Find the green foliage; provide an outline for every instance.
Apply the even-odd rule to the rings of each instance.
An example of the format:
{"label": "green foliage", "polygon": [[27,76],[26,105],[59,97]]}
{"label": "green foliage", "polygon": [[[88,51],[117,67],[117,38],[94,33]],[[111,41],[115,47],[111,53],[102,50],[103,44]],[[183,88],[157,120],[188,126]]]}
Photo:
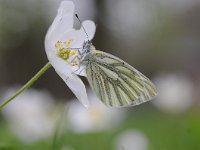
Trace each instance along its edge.
{"label": "green foliage", "polygon": [[139,109],[142,107],[139,107],[130,112],[126,120],[117,128],[107,131],[95,133],[84,133],[80,134],[71,132],[66,130],[63,134],[56,137],[56,138],[52,136],[47,139],[30,144],[24,144],[19,141],[9,130],[7,125],[4,121],[0,123],[0,150],[36,150],[42,150],[46,149],[59,150],[66,148],[77,150],[114,150],[116,137],[121,133],[127,129],[134,129],[138,130],[142,132],[147,136],[149,143],[149,150],[181,150],[200,149],[200,119],[198,115],[200,111],[194,109],[191,111],[177,115],[164,114],[158,111],[152,110],[155,108],[151,108]]}

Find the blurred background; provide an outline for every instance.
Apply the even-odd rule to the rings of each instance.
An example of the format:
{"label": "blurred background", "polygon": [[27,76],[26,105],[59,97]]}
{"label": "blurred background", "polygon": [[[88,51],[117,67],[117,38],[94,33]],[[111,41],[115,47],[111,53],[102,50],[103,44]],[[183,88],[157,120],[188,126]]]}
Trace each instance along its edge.
{"label": "blurred background", "polygon": [[[200,0],[122,0],[74,0],[76,12],[82,20],[90,19],[95,21],[97,25],[97,29],[93,43],[97,49],[113,54],[121,58],[149,77],[156,84],[159,95],[152,101],[135,107],[115,109],[117,108],[107,108],[99,102],[88,86],[86,79],[82,78],[88,88],[88,94],[92,104],[90,109],[86,110],[77,100],[59,76],[55,72],[53,68],[49,70],[31,87],[0,111],[0,150],[41,150],[47,149],[58,150],[178,150],[200,149],[200,39]],[[44,47],[44,41],[45,35],[57,12],[59,6],[60,0],[0,0],[0,103],[11,95],[27,81],[43,66],[48,62]],[[75,28],[81,27],[75,18]]]}

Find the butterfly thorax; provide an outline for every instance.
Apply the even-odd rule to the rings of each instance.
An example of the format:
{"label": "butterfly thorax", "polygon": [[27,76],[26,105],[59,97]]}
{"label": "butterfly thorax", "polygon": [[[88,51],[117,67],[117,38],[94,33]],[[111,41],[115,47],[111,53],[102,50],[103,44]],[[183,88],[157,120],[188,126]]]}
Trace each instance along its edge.
{"label": "butterfly thorax", "polygon": [[83,44],[83,53],[87,53],[85,54],[92,52],[90,51],[95,50],[95,48],[92,43],[91,41],[85,41]]}
{"label": "butterfly thorax", "polygon": [[88,54],[89,54],[93,51],[97,49],[93,46],[93,45],[91,41],[85,41],[83,44],[82,53],[80,54],[81,58],[80,57],[81,62],[88,60],[89,56]]}

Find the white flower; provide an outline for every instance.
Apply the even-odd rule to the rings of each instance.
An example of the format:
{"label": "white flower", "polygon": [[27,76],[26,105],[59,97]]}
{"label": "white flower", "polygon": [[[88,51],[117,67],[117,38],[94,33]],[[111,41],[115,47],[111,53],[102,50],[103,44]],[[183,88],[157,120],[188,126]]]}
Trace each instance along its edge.
{"label": "white flower", "polygon": [[68,118],[69,128],[75,132],[83,133],[88,132],[96,132],[111,129],[115,127],[120,124],[120,122],[124,119],[125,115],[125,111],[122,109],[113,108],[109,108],[102,104],[96,96],[90,89],[88,92],[88,94],[91,101],[92,99],[90,109],[85,109],[79,104],[75,101],[71,101],[73,102],[69,105],[69,111],[67,115]]}
{"label": "white flower", "polygon": [[130,130],[127,130],[121,133],[117,138],[115,142],[116,150],[147,150],[148,148],[148,141],[145,135],[141,132],[137,130],[133,130],[129,129]]}
{"label": "white flower", "polygon": [[[60,5],[57,16],[55,18],[47,33],[45,41],[45,47],[48,58],[55,70],[77,97],[86,108],[89,104],[86,92],[85,86],[81,80],[76,74],[85,76],[84,70],[81,68],[79,68],[79,62],[77,58],[78,53],[78,49],[81,52],[83,43],[88,40],[92,40],[93,37],[95,33],[96,27],[94,23],[94,22],[88,20],[83,22],[82,25],[83,26],[79,31],[73,28],[74,20],[73,22],[74,16],[74,6],[73,2],[69,1],[63,1]],[[84,31],[83,27],[84,27],[86,31],[86,34]],[[82,71],[77,71],[77,69],[81,70]],[[86,35],[87,32],[88,38]]]}
{"label": "white flower", "polygon": [[155,83],[157,87],[159,93],[155,100],[152,101],[153,104],[158,108],[164,111],[171,113],[177,113],[182,112],[186,110],[192,105],[195,98],[193,97],[195,96],[193,90],[194,92],[194,86],[189,78],[182,74],[165,74],[161,75],[158,75],[155,79]]}
{"label": "white flower", "polygon": [[[43,91],[37,91],[33,89],[27,89],[13,101],[3,109],[2,108],[2,113],[5,118],[9,124],[9,125],[13,131],[14,134],[21,140],[26,143],[28,143],[36,141],[40,139],[45,138],[52,134],[53,134],[54,130],[55,122],[56,119],[53,118],[53,113],[52,111],[54,107],[53,98],[47,92]],[[16,91],[16,88],[12,88],[14,89],[9,89],[5,94],[4,98],[6,98]]]}

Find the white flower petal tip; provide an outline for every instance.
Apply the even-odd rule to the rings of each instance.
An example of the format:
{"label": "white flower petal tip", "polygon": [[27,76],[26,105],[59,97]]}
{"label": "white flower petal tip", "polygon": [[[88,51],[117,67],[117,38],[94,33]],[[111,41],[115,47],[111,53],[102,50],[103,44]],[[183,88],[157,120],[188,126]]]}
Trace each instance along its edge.
{"label": "white flower petal tip", "polygon": [[68,14],[74,13],[74,3],[71,1],[62,1],[60,4],[60,6],[58,10],[59,13]]}
{"label": "white flower petal tip", "polygon": [[[58,12],[54,20],[47,33],[45,40],[45,49],[49,60],[55,70],[68,86],[83,105],[87,108],[89,107],[89,103],[86,91],[85,86],[81,80],[77,75],[81,75],[85,76],[84,69],[81,73],[76,70],[81,68],[80,61],[77,57],[79,54],[77,49],[82,50],[83,43],[88,40],[92,40],[94,36],[96,29],[94,22],[89,20],[83,21],[82,26],[78,31],[73,27],[74,23],[74,3],[71,1],[62,1],[58,10]],[[87,32],[84,32],[83,26]]]}
{"label": "white flower petal tip", "polygon": [[[95,34],[96,28],[96,26],[94,22],[89,20],[87,20],[83,22],[82,25],[85,29],[88,36],[89,36],[89,40],[92,40]],[[82,30],[84,32],[83,28],[81,28],[81,32]]]}
{"label": "white flower petal tip", "polygon": [[85,85],[84,84],[80,78],[75,74],[73,73],[68,76],[64,75],[66,74],[60,74],[62,73],[58,72],[59,75],[72,91],[80,102],[82,103],[85,108],[88,108],[90,104],[88,98],[86,91]]}
{"label": "white flower petal tip", "polygon": [[84,107],[87,109],[89,109],[89,104],[84,104]]}

